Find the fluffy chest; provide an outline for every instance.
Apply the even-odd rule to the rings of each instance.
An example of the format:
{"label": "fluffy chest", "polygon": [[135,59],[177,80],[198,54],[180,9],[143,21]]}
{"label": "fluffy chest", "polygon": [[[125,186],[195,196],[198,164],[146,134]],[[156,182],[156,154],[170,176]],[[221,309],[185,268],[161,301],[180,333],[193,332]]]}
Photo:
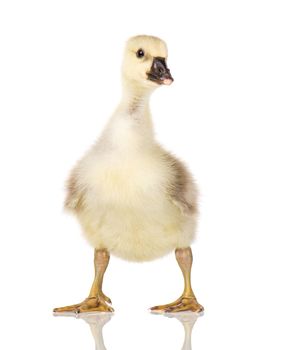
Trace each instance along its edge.
{"label": "fluffy chest", "polygon": [[131,260],[141,261],[152,259],[163,255],[176,247],[179,234],[182,230],[182,221],[180,212],[168,197],[166,190],[169,179],[169,172],[159,158],[153,152],[148,155],[137,155],[125,158],[119,157],[108,157],[97,159],[90,172],[88,166],[87,187],[92,189],[87,191],[85,210],[79,213],[79,217],[84,229],[86,236],[95,247],[105,247],[116,255]]}
{"label": "fluffy chest", "polygon": [[138,203],[142,204],[142,200],[157,197],[164,194],[165,186],[168,181],[169,173],[162,163],[153,152],[150,155],[134,153],[123,155],[117,153],[98,157],[93,162],[88,168],[85,178],[86,186],[91,189],[90,193],[97,199],[106,204],[115,203],[119,205],[130,205]]}

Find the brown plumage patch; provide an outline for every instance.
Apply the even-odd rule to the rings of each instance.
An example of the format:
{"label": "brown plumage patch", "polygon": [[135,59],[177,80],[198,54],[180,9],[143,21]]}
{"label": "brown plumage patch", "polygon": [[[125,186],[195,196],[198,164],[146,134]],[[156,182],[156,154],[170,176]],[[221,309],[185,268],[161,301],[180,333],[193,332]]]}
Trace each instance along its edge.
{"label": "brown plumage patch", "polygon": [[164,155],[165,160],[169,165],[172,172],[172,179],[169,184],[167,190],[168,194],[171,198],[174,203],[179,207],[184,214],[192,213],[196,213],[198,211],[197,206],[197,189],[191,174],[185,167],[183,163],[178,159],[174,156],[166,152]]}
{"label": "brown plumage patch", "polygon": [[85,191],[86,190],[81,187],[83,186],[79,186],[78,179],[78,175],[76,169],[74,169],[71,173],[66,183],[66,189],[67,193],[66,198],[64,204],[65,209],[70,210],[78,210],[82,208],[83,206],[83,199]]}

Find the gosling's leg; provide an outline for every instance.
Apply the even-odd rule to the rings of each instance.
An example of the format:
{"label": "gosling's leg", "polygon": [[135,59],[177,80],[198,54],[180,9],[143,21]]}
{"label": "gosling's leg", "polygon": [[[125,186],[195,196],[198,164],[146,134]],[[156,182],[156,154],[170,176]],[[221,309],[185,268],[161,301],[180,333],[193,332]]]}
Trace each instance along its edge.
{"label": "gosling's leg", "polygon": [[204,309],[197,301],[194,293],[191,286],[191,270],[193,258],[192,255],[192,251],[190,247],[188,248],[180,248],[176,249],[175,253],[177,261],[180,267],[183,274],[184,280],[184,291],[180,298],[174,302],[169,304],[152,307],[150,311],[159,312],[176,312],[183,311],[202,312]]}
{"label": "gosling's leg", "polygon": [[112,312],[115,310],[107,304],[112,302],[102,291],[102,287],[103,277],[109,262],[110,256],[106,249],[96,249],[94,258],[95,274],[95,278],[88,297],[82,303],[64,307],[56,308],[53,311],[56,313],[72,312],[76,313],[89,312]]}

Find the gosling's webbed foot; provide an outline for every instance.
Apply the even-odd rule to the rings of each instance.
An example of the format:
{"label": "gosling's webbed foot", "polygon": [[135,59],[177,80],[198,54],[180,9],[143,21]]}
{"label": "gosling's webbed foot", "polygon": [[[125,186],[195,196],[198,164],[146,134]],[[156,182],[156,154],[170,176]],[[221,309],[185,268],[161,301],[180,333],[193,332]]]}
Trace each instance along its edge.
{"label": "gosling's webbed foot", "polygon": [[189,311],[197,313],[200,313],[204,311],[204,308],[197,301],[195,297],[188,297],[182,296],[174,302],[169,304],[161,305],[153,307],[150,309],[152,312],[167,313],[174,313],[178,312]]}
{"label": "gosling's webbed foot", "polygon": [[63,307],[56,308],[52,311],[55,313],[65,313],[67,312],[79,314],[80,313],[101,312],[114,312],[113,308],[106,303],[108,303],[110,299],[108,298],[103,295],[87,298],[81,303]]}

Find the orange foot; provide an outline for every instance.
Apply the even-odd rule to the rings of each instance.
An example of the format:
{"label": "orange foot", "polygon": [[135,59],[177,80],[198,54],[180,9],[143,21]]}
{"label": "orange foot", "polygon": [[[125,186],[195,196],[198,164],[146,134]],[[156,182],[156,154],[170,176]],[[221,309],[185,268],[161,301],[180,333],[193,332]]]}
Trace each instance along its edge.
{"label": "orange foot", "polygon": [[63,313],[67,312],[74,313],[79,314],[77,313],[98,312],[114,312],[114,309],[107,303],[111,303],[110,299],[104,295],[98,295],[98,296],[87,298],[81,303],[63,307],[56,308],[52,311],[55,313]]}
{"label": "orange foot", "polygon": [[173,313],[185,311],[189,311],[197,313],[203,312],[204,310],[203,306],[200,305],[197,301],[195,297],[186,297],[182,296],[174,302],[169,304],[152,307],[150,310],[153,312],[158,312]]}

